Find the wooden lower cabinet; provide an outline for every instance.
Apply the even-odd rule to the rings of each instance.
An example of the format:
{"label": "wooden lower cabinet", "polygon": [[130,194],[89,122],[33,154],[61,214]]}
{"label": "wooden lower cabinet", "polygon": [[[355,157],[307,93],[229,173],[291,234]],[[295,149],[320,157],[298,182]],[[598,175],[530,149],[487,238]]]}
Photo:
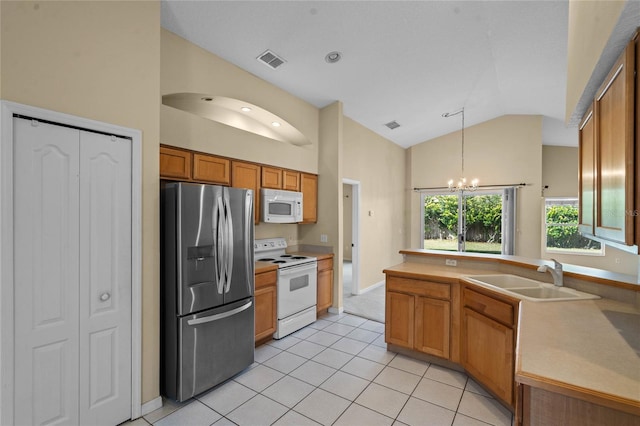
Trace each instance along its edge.
{"label": "wooden lower cabinet", "polygon": [[329,258],[318,260],[317,287],[317,312],[319,313],[326,310],[333,305],[333,257],[329,257]]}
{"label": "wooden lower cabinet", "polygon": [[415,337],[414,346],[416,350],[447,359],[449,358],[450,334],[450,302],[448,301],[416,296],[415,299],[415,329],[414,333]]}
{"label": "wooden lower cabinet", "polygon": [[[640,426],[640,415],[629,413],[588,401],[564,395],[551,391],[527,385],[522,385],[522,417],[516,424],[526,426],[568,425],[585,426]],[[586,397],[593,399],[593,395]]]}
{"label": "wooden lower cabinet", "polygon": [[255,279],[254,304],[255,306],[255,341],[258,342],[269,339],[276,330],[277,312],[277,273],[275,270],[264,273],[256,274]]}
{"label": "wooden lower cabinet", "polygon": [[388,276],[387,281],[386,303],[385,342],[450,360],[451,320],[451,304],[450,297],[451,293],[449,284]]}
{"label": "wooden lower cabinet", "polygon": [[430,279],[421,279],[387,273],[386,282],[385,341],[389,344],[437,357],[460,365],[506,405],[515,408],[515,345],[519,300],[501,295],[492,296],[492,292],[461,282],[436,282]]}
{"label": "wooden lower cabinet", "polygon": [[385,342],[408,348],[413,350],[415,306],[414,305],[414,295],[387,291],[386,295],[385,306],[386,311],[385,332]]}
{"label": "wooden lower cabinet", "polygon": [[461,343],[461,362],[466,371],[484,385],[505,403],[511,407],[515,407],[515,385],[514,381],[515,363],[515,338],[518,301],[491,297],[488,293],[476,291],[464,285],[462,292],[463,307],[462,312]]}
{"label": "wooden lower cabinet", "polygon": [[512,329],[503,325],[468,308],[463,308],[462,351],[462,362],[465,369],[473,376],[489,388],[505,402],[513,406],[514,366],[514,333]]}

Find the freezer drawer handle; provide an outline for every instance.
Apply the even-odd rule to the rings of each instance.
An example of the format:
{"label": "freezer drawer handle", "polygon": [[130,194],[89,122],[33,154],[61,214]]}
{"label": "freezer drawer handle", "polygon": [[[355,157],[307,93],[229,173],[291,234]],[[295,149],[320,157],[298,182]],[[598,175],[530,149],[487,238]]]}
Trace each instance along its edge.
{"label": "freezer drawer handle", "polygon": [[201,318],[188,320],[187,323],[189,325],[196,325],[214,321],[226,318],[232,316],[249,308],[252,306],[252,301],[246,302],[246,304],[232,310],[219,314],[217,314]]}

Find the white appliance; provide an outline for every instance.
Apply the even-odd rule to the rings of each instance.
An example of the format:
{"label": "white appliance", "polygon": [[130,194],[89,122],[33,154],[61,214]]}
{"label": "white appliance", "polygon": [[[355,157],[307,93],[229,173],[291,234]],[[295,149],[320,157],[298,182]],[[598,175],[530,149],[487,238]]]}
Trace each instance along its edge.
{"label": "white appliance", "polygon": [[254,244],[255,260],[267,262],[278,265],[277,278],[277,329],[273,336],[276,340],[282,338],[316,321],[317,287],[317,258],[309,256],[299,256],[286,253],[287,244],[284,238],[267,239],[255,240]]}
{"label": "white appliance", "polygon": [[303,196],[301,192],[290,191],[269,189],[261,189],[261,221],[269,223],[297,223],[302,221],[303,209]]}

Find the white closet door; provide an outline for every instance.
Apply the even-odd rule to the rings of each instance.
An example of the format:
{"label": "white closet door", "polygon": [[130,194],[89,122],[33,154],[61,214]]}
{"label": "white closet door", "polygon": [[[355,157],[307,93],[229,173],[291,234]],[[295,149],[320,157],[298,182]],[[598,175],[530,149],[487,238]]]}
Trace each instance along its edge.
{"label": "white closet door", "polygon": [[131,144],[129,140],[28,120],[15,118],[14,122],[15,306],[15,424],[115,425],[129,419],[131,411]]}
{"label": "white closet door", "polygon": [[79,260],[79,163],[78,148],[79,134],[77,130],[14,118],[14,191],[15,349],[15,425],[79,424],[78,388],[79,374],[79,278],[78,274]]}
{"label": "white closet door", "polygon": [[80,419],[82,424],[111,425],[118,424],[130,418],[131,400],[131,142],[125,139],[82,131],[80,138],[80,368],[81,373],[80,396]]}

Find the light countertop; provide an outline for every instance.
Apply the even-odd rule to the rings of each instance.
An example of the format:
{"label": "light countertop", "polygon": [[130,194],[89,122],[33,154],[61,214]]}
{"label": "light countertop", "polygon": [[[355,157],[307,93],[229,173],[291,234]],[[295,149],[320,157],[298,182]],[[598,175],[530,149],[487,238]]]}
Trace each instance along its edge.
{"label": "light countertop", "polygon": [[540,303],[521,301],[516,367],[516,381],[537,386],[550,386],[563,394],[577,387],[602,394],[597,397],[635,406],[640,414],[640,312],[631,305],[607,299]]}

